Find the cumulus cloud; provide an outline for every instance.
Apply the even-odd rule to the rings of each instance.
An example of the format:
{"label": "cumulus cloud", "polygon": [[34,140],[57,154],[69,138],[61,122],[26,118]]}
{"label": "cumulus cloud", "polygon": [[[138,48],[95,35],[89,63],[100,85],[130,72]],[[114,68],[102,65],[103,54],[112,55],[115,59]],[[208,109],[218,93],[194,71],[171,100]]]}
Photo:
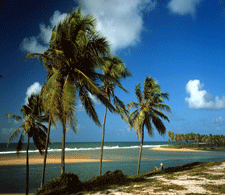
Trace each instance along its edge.
{"label": "cumulus cloud", "polygon": [[172,0],[168,3],[168,7],[171,12],[176,14],[183,15],[187,15],[189,14],[193,16],[195,15],[197,6],[204,0]]}
{"label": "cumulus cloud", "polygon": [[202,84],[201,85],[200,80],[191,80],[187,83],[186,87],[186,91],[189,95],[190,93],[190,98],[186,97],[185,100],[188,104],[190,109],[224,109],[225,107],[225,96],[222,96],[222,98],[219,98],[217,95],[213,101],[213,96],[210,94],[205,90],[203,90],[204,84]]}
{"label": "cumulus cloud", "polygon": [[[97,25],[97,29],[106,37],[110,43],[113,50],[114,51],[134,45],[140,41],[140,37],[141,33],[144,29],[143,18],[143,11],[148,12],[154,9],[156,6],[157,0],[116,0],[112,1],[98,0],[93,1],[91,0],[84,0],[86,1],[79,0],[79,3],[82,7],[82,12],[89,13],[96,17],[98,21]],[[51,35],[52,28],[60,21],[64,19],[67,13],[60,13],[59,11],[55,11],[53,15],[50,19],[50,25],[40,24],[40,31],[38,36],[27,37],[22,41],[21,48],[23,51],[30,52],[34,52],[43,53],[47,49]]]}
{"label": "cumulus cloud", "polygon": [[39,82],[37,82],[33,83],[29,88],[28,86],[26,93],[25,104],[29,103],[28,102],[28,98],[32,93],[39,94],[41,90],[41,86]]}
{"label": "cumulus cloud", "polygon": [[143,23],[143,16],[142,11],[149,11],[155,8],[156,4],[156,1],[150,0],[129,0],[131,1],[123,0],[106,1],[102,0],[87,0],[83,1],[79,1],[82,7],[82,10],[87,13],[91,13],[93,16],[97,18],[98,22],[97,29],[105,36],[106,36],[112,47],[113,51],[135,45],[137,43],[140,41],[140,35],[144,28]]}
{"label": "cumulus cloud", "polygon": [[39,25],[40,31],[39,35],[37,36],[25,37],[20,46],[21,50],[31,53],[42,53],[48,48],[49,40],[50,42],[52,28],[65,18],[66,14],[67,13],[62,13],[62,14],[57,10],[56,10],[53,15],[50,19],[50,25],[41,24]]}

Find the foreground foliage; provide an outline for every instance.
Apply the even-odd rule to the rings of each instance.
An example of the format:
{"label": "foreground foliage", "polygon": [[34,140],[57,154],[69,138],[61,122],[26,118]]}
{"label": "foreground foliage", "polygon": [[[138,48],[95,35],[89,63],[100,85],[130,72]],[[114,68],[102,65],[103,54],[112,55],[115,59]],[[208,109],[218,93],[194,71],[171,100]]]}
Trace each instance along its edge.
{"label": "foreground foliage", "polygon": [[[55,179],[51,181],[41,190],[36,194],[68,194],[80,192],[85,193],[94,193],[102,191],[106,194],[115,189],[119,189],[120,192],[135,193],[139,190],[141,190],[150,186],[155,187],[154,192],[168,191],[173,190],[185,190],[185,187],[175,184],[169,185],[151,177],[158,176],[162,176],[167,179],[171,178],[175,178],[184,174],[194,175],[198,173],[202,176],[207,169],[213,166],[221,165],[223,161],[219,161],[215,162],[195,162],[187,164],[174,167],[169,167],[157,172],[152,171],[142,174],[130,176],[123,174],[121,170],[117,170],[113,172],[108,171],[106,174],[93,177],[93,178],[88,181],[84,182],[80,182],[77,176],[71,173],[64,174]],[[225,189],[222,185],[217,187],[212,185],[206,185],[202,187],[209,189],[213,189],[216,188],[217,192],[224,192]],[[213,178],[208,175],[207,176],[209,179],[214,180],[218,178]]]}

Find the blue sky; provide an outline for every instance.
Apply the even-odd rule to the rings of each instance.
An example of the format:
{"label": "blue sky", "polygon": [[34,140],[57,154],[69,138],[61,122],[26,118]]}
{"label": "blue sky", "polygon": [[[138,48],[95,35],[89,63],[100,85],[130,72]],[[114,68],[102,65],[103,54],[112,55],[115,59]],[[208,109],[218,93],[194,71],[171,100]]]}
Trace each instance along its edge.
{"label": "blue sky", "polygon": [[[171,113],[167,113],[171,123],[165,122],[167,131],[178,133],[225,134],[225,90],[224,86],[225,60],[224,48],[225,42],[225,3],[221,0],[210,1],[206,0],[116,0],[109,1],[101,0],[94,0],[76,1],[72,0],[56,1],[42,1],[5,1],[0,7],[1,11],[0,16],[1,23],[0,28],[0,75],[4,76],[0,80],[0,142],[6,142],[11,134],[20,124],[13,120],[7,120],[6,114],[20,114],[21,107],[26,101],[27,96],[33,92],[38,92],[44,80],[46,73],[45,68],[40,64],[34,61],[23,61],[24,56],[31,52],[43,52],[48,46],[51,30],[65,15],[69,8],[76,8],[81,4],[83,13],[90,13],[98,19],[97,29],[108,39],[114,54],[120,57],[125,63],[127,68],[131,70],[133,77],[122,81],[123,86],[128,90],[128,94],[120,90],[116,90],[116,94],[126,103],[137,100],[134,93],[135,85],[141,81],[142,88],[147,75],[154,77],[161,86],[163,92],[170,93],[170,100],[165,102],[171,107]],[[76,114],[78,121],[78,131],[76,136],[70,129],[66,136],[66,141],[78,142],[89,141],[101,141],[102,129],[94,124],[88,117],[78,101]],[[136,133],[128,128],[127,124],[121,120],[119,116],[109,113],[107,117],[105,141],[137,141]],[[53,142],[61,141],[62,129],[59,123],[58,129],[52,128],[51,137]],[[155,134],[152,139],[145,133],[145,141],[168,141],[168,136],[161,137],[155,129]],[[104,107],[93,97],[96,103],[96,108],[101,122],[103,119]]]}

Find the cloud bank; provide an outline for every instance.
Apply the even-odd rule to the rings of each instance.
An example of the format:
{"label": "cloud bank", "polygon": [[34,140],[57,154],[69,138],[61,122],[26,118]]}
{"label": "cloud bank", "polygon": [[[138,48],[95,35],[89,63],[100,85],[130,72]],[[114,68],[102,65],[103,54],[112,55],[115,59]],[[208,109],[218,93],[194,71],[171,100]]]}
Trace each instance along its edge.
{"label": "cloud bank", "polygon": [[28,97],[33,93],[39,94],[41,90],[41,86],[39,82],[36,82],[31,85],[31,86],[27,88],[25,102],[26,105],[28,102]]}
{"label": "cloud bank", "polygon": [[88,0],[82,1],[80,0],[79,2],[82,8],[86,13],[90,13],[97,18],[98,22],[97,28],[103,35],[107,37],[107,38],[111,44],[113,51],[136,45],[140,40],[140,35],[144,28],[143,15],[144,10],[147,12],[153,10],[156,6],[156,1],[148,0],[120,0],[108,1],[98,0],[92,1],[94,0]]}
{"label": "cloud bank", "polygon": [[62,13],[62,14],[57,10],[56,10],[53,15],[50,19],[50,25],[46,26],[45,24],[39,24],[40,32],[38,36],[25,37],[20,46],[20,47],[22,51],[25,51],[29,53],[43,53],[48,47],[51,36],[51,34],[52,28],[62,20],[65,18],[66,14],[67,13]]}
{"label": "cloud bank", "polygon": [[[156,7],[156,0],[117,0],[111,1],[97,0],[93,1],[91,0],[87,0],[83,1],[79,0],[78,2],[81,6],[84,13],[89,13],[96,17],[98,21],[97,25],[97,29],[101,32],[103,36],[107,37],[108,41],[109,41],[113,51],[131,46],[133,46],[139,42],[141,33],[144,29],[143,12],[148,12],[152,10]],[[59,11],[55,11],[53,15],[50,19],[50,25],[41,24],[39,25],[40,31],[38,36],[27,37],[22,41],[21,46],[21,50],[28,52],[32,52],[43,53],[47,49],[51,35],[51,30],[59,21],[63,20],[67,13],[60,13]]]}
{"label": "cloud bank", "polygon": [[171,12],[175,14],[184,15],[186,15],[191,14],[189,15],[194,16],[196,12],[197,6],[204,0],[172,0],[168,3],[168,7]]}
{"label": "cloud bank", "polygon": [[185,100],[188,104],[190,109],[224,109],[225,107],[225,98],[224,94],[221,99],[217,96],[216,96],[214,101],[213,98],[211,94],[207,93],[207,91],[205,90],[203,90],[204,84],[202,84],[201,85],[200,80],[191,80],[187,83],[186,87],[186,91],[189,95],[190,93],[190,98],[186,97]]}

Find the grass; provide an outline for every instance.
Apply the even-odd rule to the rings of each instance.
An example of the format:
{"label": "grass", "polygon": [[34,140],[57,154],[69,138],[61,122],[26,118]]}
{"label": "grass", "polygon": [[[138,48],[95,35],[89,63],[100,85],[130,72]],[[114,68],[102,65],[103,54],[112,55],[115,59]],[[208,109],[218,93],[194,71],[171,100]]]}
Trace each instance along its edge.
{"label": "grass", "polygon": [[201,186],[207,190],[217,193],[219,193],[224,194],[225,192],[225,185],[211,185],[207,184],[209,185],[203,185]]}
{"label": "grass", "polygon": [[179,185],[173,184],[169,184],[171,185],[161,185],[155,186],[159,188],[155,189],[154,188],[154,192],[166,191],[175,190],[185,190],[185,188]]}
{"label": "grass", "polygon": [[[123,192],[132,193],[142,190],[151,186],[155,188],[154,192],[174,190],[184,190],[185,188],[179,185],[172,184],[168,185],[161,181],[150,177],[157,176],[162,176],[166,179],[171,180],[175,180],[179,176],[185,175],[206,177],[204,178],[212,180],[218,180],[224,178],[224,175],[211,175],[207,172],[208,168],[213,166],[220,165],[223,161],[216,162],[196,162],[178,166],[174,167],[169,167],[164,169],[157,172],[153,171],[142,174],[130,176],[122,174],[122,171],[118,170],[114,172],[110,172],[100,176],[96,176],[89,180],[85,182],[80,182],[77,176],[71,173],[66,174],[62,175],[46,184],[42,190],[37,193],[37,195],[41,194],[45,195],[58,194],[67,194],[76,193],[80,191],[91,194],[100,191],[108,192],[111,189],[119,189]],[[204,188],[211,188],[218,187],[218,189],[221,193],[225,191],[225,187],[219,186],[208,185]],[[196,178],[190,178],[190,180],[199,180]],[[208,189],[211,191],[215,192],[215,191]]]}

